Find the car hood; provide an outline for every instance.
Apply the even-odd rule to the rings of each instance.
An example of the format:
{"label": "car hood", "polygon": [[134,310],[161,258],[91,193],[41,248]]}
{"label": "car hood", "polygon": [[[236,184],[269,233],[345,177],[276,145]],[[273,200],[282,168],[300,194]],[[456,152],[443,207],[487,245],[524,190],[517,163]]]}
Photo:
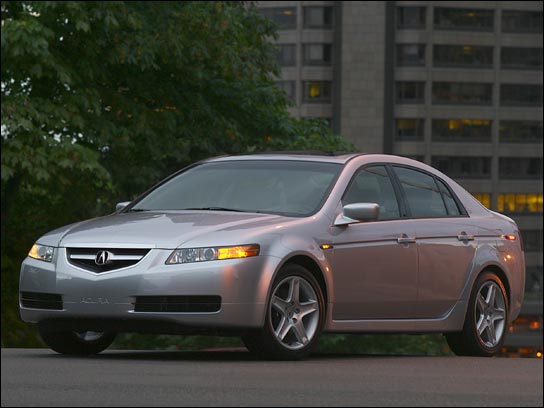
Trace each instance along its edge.
{"label": "car hood", "polygon": [[246,234],[290,218],[275,215],[248,213],[232,213],[208,211],[150,212],[116,214],[85,221],[56,230],[42,237],[38,242],[47,245],[64,247],[85,245],[85,244],[114,246],[116,243],[123,246],[146,247],[173,249],[194,238],[216,232],[228,230],[228,235],[242,237]]}

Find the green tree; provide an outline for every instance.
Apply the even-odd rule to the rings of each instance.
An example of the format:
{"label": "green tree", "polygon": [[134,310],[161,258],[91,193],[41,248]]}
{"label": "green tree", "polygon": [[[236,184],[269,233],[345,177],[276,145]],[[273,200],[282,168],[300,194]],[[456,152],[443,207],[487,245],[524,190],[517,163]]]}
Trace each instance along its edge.
{"label": "green tree", "polygon": [[17,318],[17,282],[19,265],[34,240],[44,232],[67,223],[111,212],[115,200],[132,198],[175,170],[204,157],[228,153],[232,154],[258,150],[313,149],[345,150],[352,148],[337,136],[332,136],[324,123],[296,121],[287,114],[288,99],[275,87],[273,79],[279,72],[275,57],[277,51],[269,40],[276,36],[274,24],[262,17],[250,2],[131,2],[45,2],[7,1],[1,3],[1,116],[2,120],[1,159],[2,345],[35,345],[33,334]]}

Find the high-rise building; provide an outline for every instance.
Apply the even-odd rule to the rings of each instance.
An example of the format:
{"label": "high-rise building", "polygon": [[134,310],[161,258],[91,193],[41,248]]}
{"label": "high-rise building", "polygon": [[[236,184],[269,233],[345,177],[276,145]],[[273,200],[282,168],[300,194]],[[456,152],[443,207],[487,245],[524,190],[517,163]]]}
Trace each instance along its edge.
{"label": "high-rise building", "polygon": [[364,1],[262,1],[257,3],[263,14],[276,22],[279,30],[278,57],[283,72],[277,83],[293,101],[291,115],[301,118],[322,118],[327,120],[335,132],[342,135],[363,152],[396,154],[417,159],[436,167],[455,179],[489,208],[511,216],[520,226],[525,247],[527,270],[526,299],[523,314],[509,330],[519,334],[508,336],[507,346],[530,354],[542,348],[543,244],[543,3],[539,1]]}

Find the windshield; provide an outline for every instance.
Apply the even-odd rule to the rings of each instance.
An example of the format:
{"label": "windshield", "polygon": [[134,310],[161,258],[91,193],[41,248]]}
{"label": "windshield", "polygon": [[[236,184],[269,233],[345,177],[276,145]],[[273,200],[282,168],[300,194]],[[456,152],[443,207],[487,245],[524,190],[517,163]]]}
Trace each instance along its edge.
{"label": "windshield", "polygon": [[203,163],[187,170],[153,190],[128,211],[173,210],[216,210],[269,213],[290,216],[307,216],[316,212],[321,206],[332,184],[342,167],[341,164],[305,161],[254,160]]}

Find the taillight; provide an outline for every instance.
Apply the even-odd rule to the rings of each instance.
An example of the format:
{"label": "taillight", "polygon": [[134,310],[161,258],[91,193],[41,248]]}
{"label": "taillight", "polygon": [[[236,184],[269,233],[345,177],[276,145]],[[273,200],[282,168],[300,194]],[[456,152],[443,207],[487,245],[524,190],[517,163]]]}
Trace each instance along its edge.
{"label": "taillight", "polygon": [[518,231],[517,229],[516,234],[503,234],[502,237],[503,238],[509,241],[514,241],[519,237],[520,246],[522,251],[524,250],[523,238],[519,230]]}

